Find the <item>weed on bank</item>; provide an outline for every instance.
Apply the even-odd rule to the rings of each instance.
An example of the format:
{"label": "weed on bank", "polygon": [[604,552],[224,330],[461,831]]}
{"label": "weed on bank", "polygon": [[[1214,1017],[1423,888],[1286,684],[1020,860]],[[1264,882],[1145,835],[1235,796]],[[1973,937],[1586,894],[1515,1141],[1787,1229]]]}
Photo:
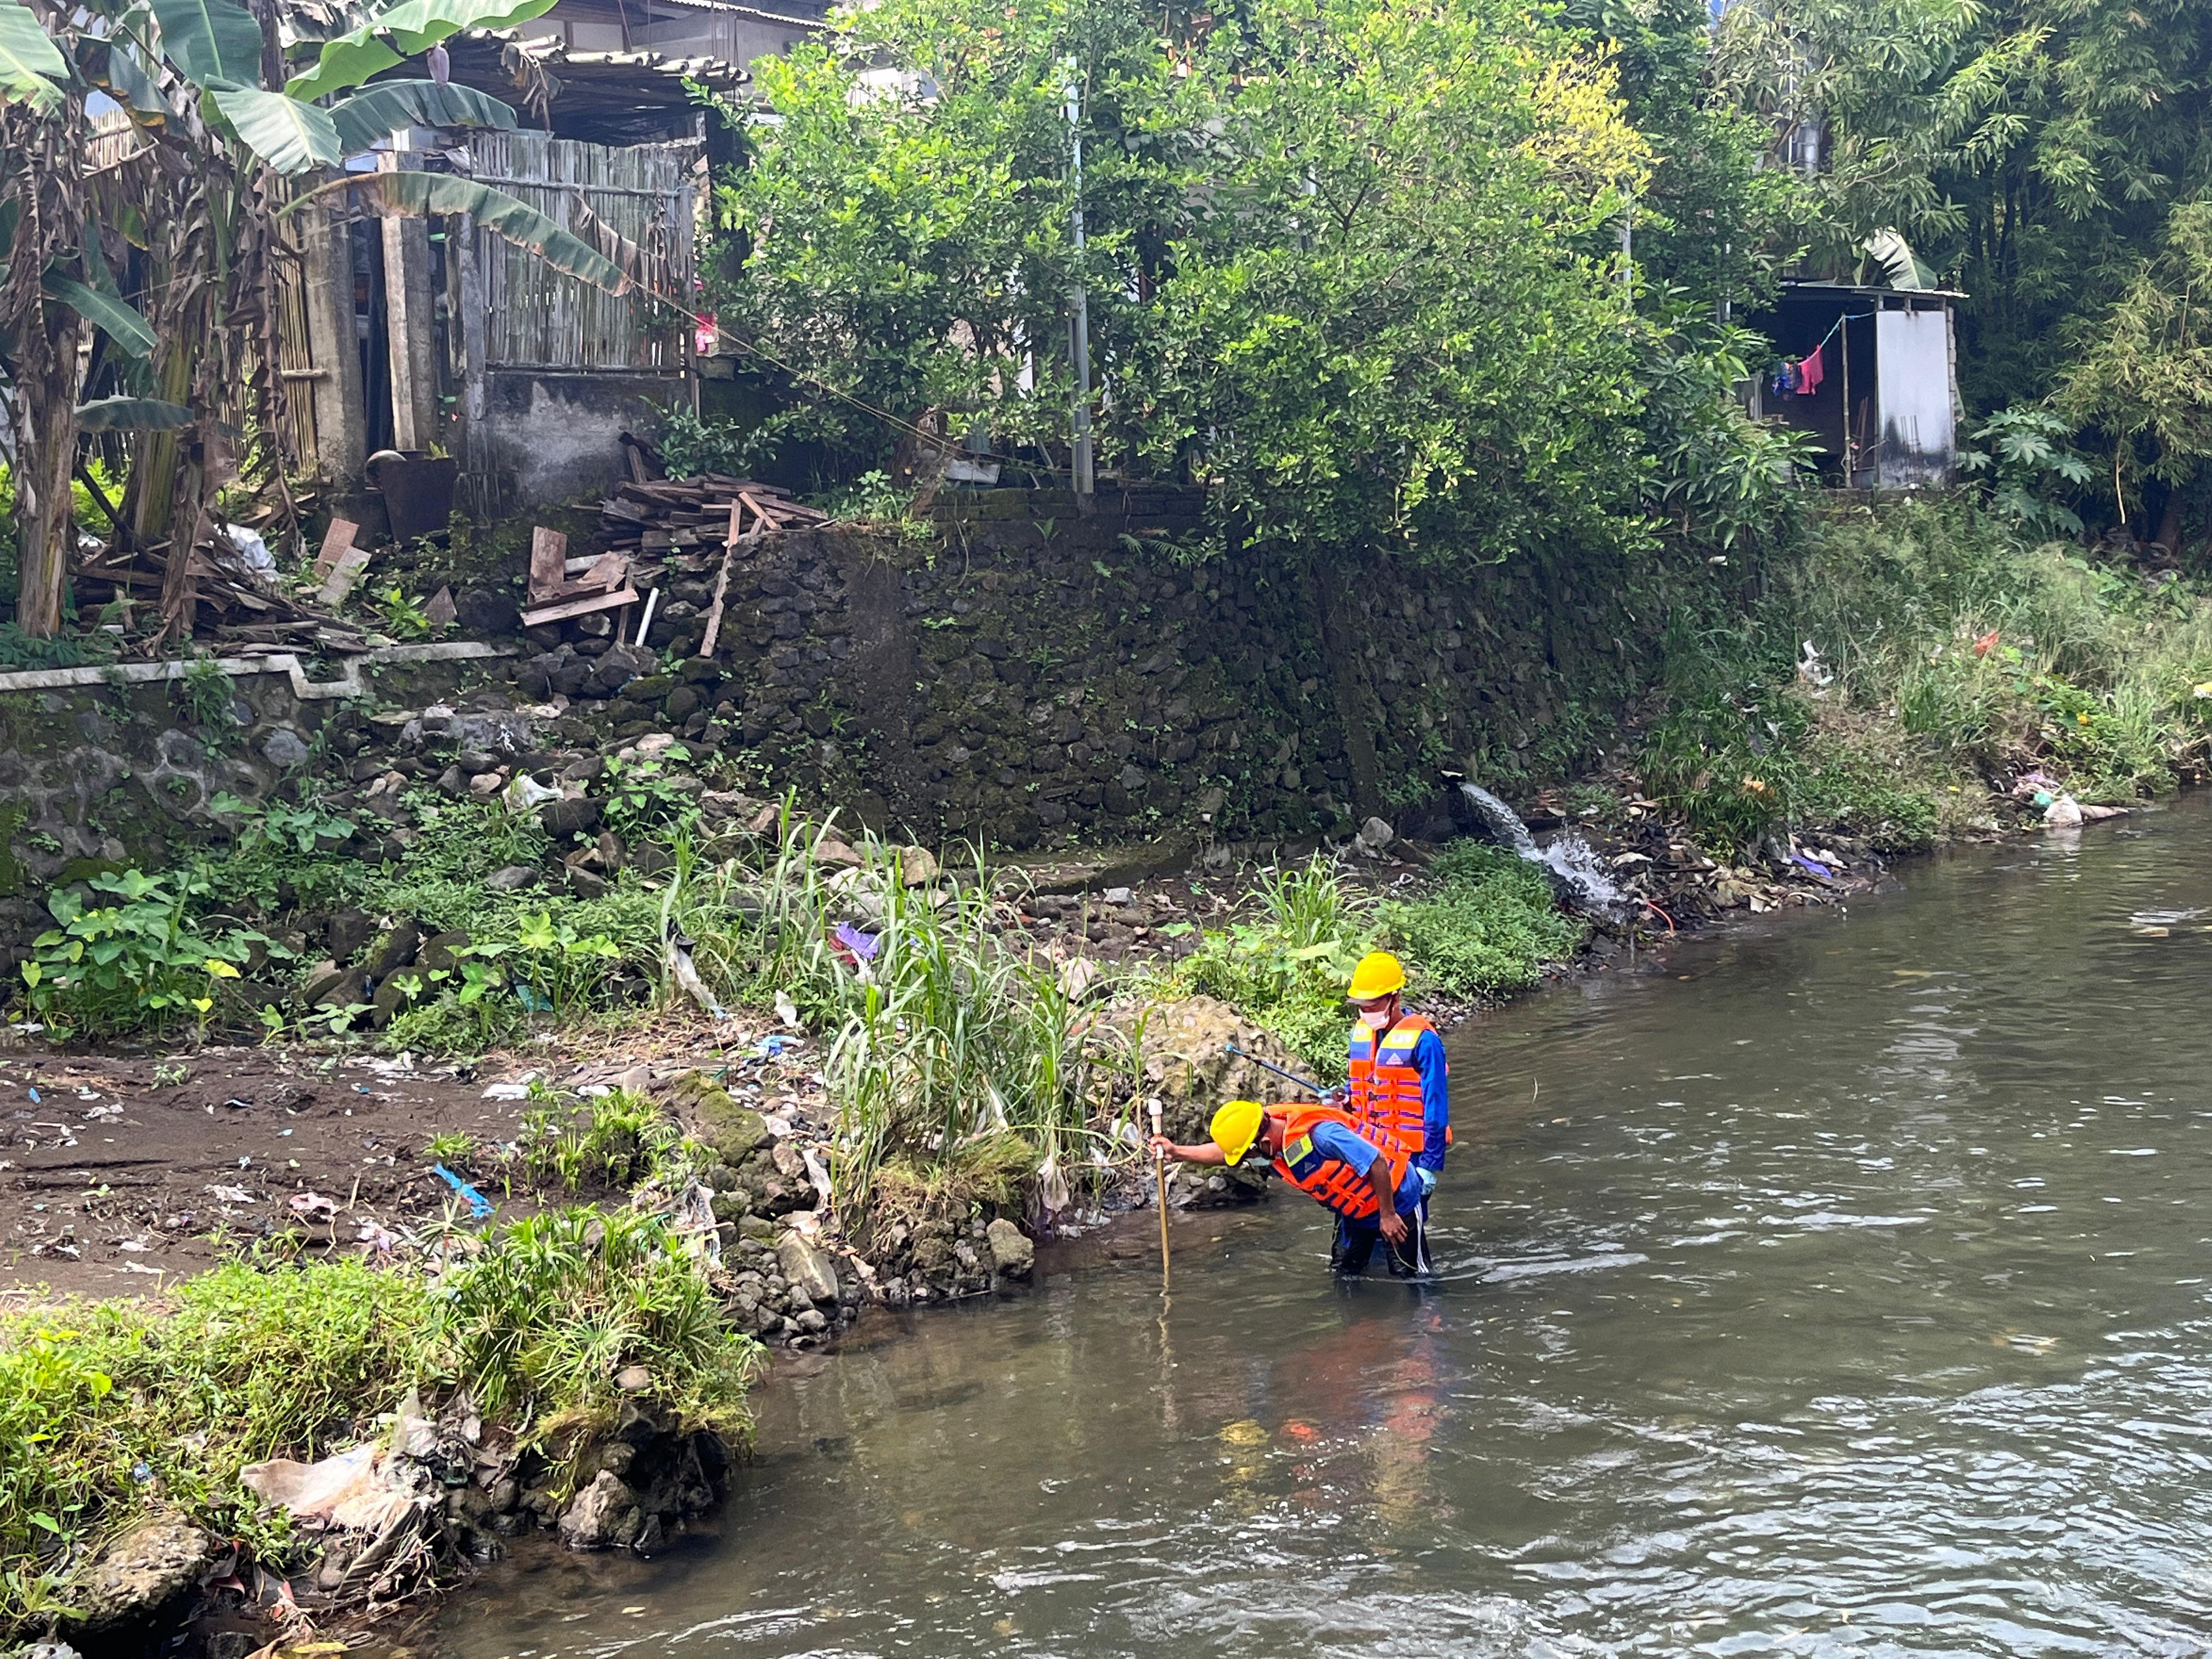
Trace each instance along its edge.
{"label": "weed on bank", "polygon": [[558,1458],[611,1424],[622,1399],[615,1380],[627,1366],[642,1366],[651,1380],[647,1397],[676,1425],[741,1443],[750,1428],[744,1401],[763,1353],[753,1339],[731,1329],[693,1249],[659,1216],[580,1208],[545,1212],[483,1237],[457,1234],[438,1243],[423,1265],[382,1267],[349,1258],[301,1264],[237,1259],[179,1285],[157,1301],[77,1302],[0,1319],[0,1637],[67,1608],[70,1576],[102,1541],[154,1510],[172,1510],[277,1562],[293,1547],[283,1516],[261,1510],[238,1481],[245,1466],[278,1456],[309,1460],[367,1437],[414,1390],[428,1402],[465,1395],[485,1421]]}

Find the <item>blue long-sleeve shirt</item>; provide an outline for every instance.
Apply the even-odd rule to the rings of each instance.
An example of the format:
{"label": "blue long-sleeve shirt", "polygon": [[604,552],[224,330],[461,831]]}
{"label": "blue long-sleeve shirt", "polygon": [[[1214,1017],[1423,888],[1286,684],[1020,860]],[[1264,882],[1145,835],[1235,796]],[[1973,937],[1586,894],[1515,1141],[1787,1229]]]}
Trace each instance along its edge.
{"label": "blue long-sleeve shirt", "polygon": [[[1364,1176],[1382,1153],[1373,1144],[1351,1128],[1326,1121],[1313,1127],[1304,1137],[1309,1147],[1304,1156],[1289,1163],[1294,1175],[1306,1176],[1323,1160],[1334,1158]],[[1395,1206],[1401,1214],[1409,1212],[1419,1203],[1425,1193],[1419,1178],[1409,1165],[1395,1194]],[[1285,1148],[1286,1160],[1290,1152],[1297,1149]]]}

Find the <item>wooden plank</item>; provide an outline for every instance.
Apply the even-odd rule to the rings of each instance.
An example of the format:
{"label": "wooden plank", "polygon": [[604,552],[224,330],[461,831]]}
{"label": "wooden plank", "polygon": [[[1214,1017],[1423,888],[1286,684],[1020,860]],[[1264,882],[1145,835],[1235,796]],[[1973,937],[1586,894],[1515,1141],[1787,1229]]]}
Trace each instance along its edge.
{"label": "wooden plank", "polygon": [[534,526],[530,558],[529,592],[534,597],[559,587],[565,578],[567,538],[565,533]]}
{"label": "wooden plank", "polygon": [[360,527],[351,521],[334,518],[326,532],[313,566],[313,574],[318,581],[326,579],[341,555],[353,547]]}
{"label": "wooden plank", "polygon": [[522,612],[521,621],[524,627],[532,627],[603,610],[622,608],[636,603],[640,596],[635,588],[626,586],[617,592],[579,599]]}
{"label": "wooden plank", "polygon": [[316,603],[325,607],[336,606],[343,601],[370,563],[371,553],[363,550],[350,547],[339,556],[326,579],[316,592]]}

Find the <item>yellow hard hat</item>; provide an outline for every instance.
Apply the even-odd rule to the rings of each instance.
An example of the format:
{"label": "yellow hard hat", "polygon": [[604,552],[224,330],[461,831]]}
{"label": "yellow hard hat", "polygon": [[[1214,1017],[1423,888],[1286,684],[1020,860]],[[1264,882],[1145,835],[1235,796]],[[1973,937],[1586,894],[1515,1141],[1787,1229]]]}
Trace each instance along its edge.
{"label": "yellow hard hat", "polygon": [[1234,1100],[1224,1103],[1214,1113],[1209,1126],[1209,1136],[1223,1152],[1229,1164],[1235,1165],[1247,1154],[1258,1135],[1264,1115],[1264,1109],[1260,1103],[1246,1100]]}
{"label": "yellow hard hat", "polygon": [[1373,951],[1363,957],[1355,969],[1347,994],[1351,1000],[1364,1000],[1380,998],[1401,990],[1407,982],[1403,966],[1395,957],[1387,952]]}

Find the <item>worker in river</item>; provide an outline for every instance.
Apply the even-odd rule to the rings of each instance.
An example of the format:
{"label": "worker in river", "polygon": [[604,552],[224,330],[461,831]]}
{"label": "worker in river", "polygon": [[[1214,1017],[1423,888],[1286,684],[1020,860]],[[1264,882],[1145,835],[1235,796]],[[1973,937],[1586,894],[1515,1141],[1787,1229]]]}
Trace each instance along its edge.
{"label": "worker in river", "polygon": [[1338,1222],[1333,1263],[1340,1272],[1362,1272],[1378,1237],[1387,1244],[1390,1271],[1401,1277],[1426,1276],[1431,1270],[1427,1252],[1425,1189],[1405,1152],[1370,1140],[1348,1110],[1338,1106],[1266,1105],[1249,1101],[1231,1101],[1213,1114],[1207,1142],[1188,1147],[1157,1135],[1150,1145],[1154,1153],[1200,1165],[1234,1166],[1257,1146],[1271,1160],[1275,1175],[1331,1209]]}
{"label": "worker in river", "polygon": [[1389,952],[1373,951],[1357,963],[1346,995],[1358,1013],[1349,1036],[1346,1085],[1324,1097],[1323,1104],[1343,1105],[1370,1142],[1403,1152],[1420,1182],[1424,1220],[1451,1140],[1448,1062],[1441,1036],[1426,1019],[1405,1011],[1402,1000],[1407,977],[1401,963]]}

